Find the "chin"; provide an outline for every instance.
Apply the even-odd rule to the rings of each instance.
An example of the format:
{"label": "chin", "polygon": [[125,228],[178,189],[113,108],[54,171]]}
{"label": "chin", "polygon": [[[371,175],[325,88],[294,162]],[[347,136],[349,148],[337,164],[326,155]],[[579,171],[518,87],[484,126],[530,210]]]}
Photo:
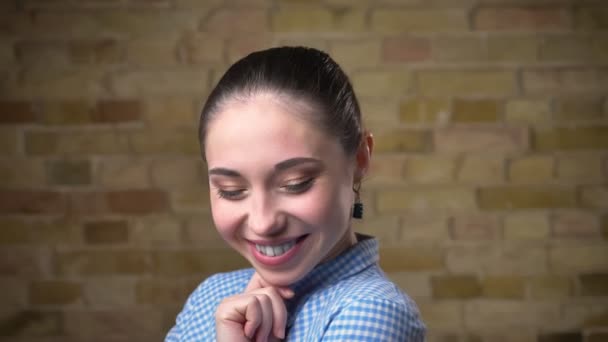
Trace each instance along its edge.
{"label": "chin", "polygon": [[266,268],[262,268],[254,267],[258,273],[268,284],[279,287],[286,287],[291,285],[295,283],[304,277],[310,271],[302,270],[290,270],[286,271],[276,270],[271,270]]}

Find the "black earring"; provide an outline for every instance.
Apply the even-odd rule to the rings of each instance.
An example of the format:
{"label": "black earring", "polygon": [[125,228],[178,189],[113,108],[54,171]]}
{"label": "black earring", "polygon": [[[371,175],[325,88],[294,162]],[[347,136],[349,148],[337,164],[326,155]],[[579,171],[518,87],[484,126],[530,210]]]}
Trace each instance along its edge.
{"label": "black earring", "polygon": [[363,204],[361,201],[359,192],[361,184],[357,183],[354,187],[353,185],[353,190],[355,193],[355,202],[353,207],[352,216],[354,218],[358,219],[362,219],[363,217]]}

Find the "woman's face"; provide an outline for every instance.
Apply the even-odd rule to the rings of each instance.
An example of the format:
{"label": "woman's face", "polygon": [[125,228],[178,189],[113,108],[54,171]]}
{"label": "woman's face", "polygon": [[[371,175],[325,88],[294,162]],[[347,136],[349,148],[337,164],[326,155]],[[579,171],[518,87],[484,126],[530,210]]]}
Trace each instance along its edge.
{"label": "woman's face", "polygon": [[220,235],[236,250],[245,257],[268,283],[278,286],[286,286],[299,280],[324,259],[333,257],[353,243],[353,234],[350,228],[351,207],[354,201],[353,182],[356,163],[354,158],[348,158],[338,141],[301,117],[313,110],[304,104],[290,103],[271,95],[257,95],[246,101],[230,101],[217,113],[207,129],[205,151],[209,172],[212,216]]}

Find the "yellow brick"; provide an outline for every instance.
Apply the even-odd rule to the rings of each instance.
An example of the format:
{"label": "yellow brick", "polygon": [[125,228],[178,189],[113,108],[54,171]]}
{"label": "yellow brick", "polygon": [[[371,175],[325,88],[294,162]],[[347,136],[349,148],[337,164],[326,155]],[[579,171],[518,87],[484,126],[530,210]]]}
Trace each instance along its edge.
{"label": "yellow brick", "polygon": [[557,178],[561,180],[586,183],[593,182],[600,182],[602,179],[602,160],[600,155],[580,155],[562,156],[558,157],[557,164]]}
{"label": "yellow brick", "polygon": [[46,183],[45,165],[42,160],[36,159],[22,159],[4,158],[0,160],[0,184],[4,187],[43,187]]}
{"label": "yellow brick", "polygon": [[171,192],[172,205],[175,211],[181,213],[204,213],[210,211],[210,197],[217,194],[210,194],[207,184],[203,186],[193,186],[189,188],[176,189]]}
{"label": "yellow brick", "polygon": [[544,322],[556,320],[560,317],[560,307],[559,303],[531,303],[519,301],[506,301],[484,300],[471,302],[465,305],[464,315],[467,326],[475,331],[486,332],[491,332],[508,327],[513,330],[517,330],[536,327]]}
{"label": "yellow brick", "polygon": [[424,214],[417,215],[413,214],[408,214],[406,217],[402,218],[401,223],[400,237],[402,241],[444,241],[449,239],[447,223],[447,218],[441,215],[433,215],[431,216]]}
{"label": "yellow brick", "polygon": [[29,290],[30,300],[33,305],[65,305],[77,303],[82,295],[82,288],[81,284],[69,281],[63,281],[57,280],[55,281],[36,281],[30,284]]}
{"label": "yellow brick", "polygon": [[384,127],[389,124],[395,124],[398,120],[398,107],[396,102],[371,99],[360,100],[360,109],[363,116],[365,126],[367,127],[377,125],[380,127]]}
{"label": "yellow brick", "polygon": [[95,104],[91,101],[54,101],[45,103],[42,115],[42,121],[46,124],[54,125],[75,124],[82,124],[91,123],[92,115],[95,109]]}
{"label": "yellow brick", "polygon": [[134,152],[139,153],[171,153],[200,154],[200,148],[198,140],[198,135],[192,127],[188,129],[183,129],[163,130],[159,129],[133,132],[130,138],[132,146]]}
{"label": "yellow brick", "polygon": [[191,215],[184,224],[184,241],[185,243],[207,248],[230,248],[226,242],[221,237],[215,227],[210,212],[209,214]]}
{"label": "yellow brick", "polygon": [[494,100],[481,99],[477,100],[461,99],[456,99],[453,104],[452,121],[456,122],[471,123],[495,122],[499,120],[500,104]]}
{"label": "yellow brick", "polygon": [[61,275],[129,275],[149,273],[152,269],[152,261],[149,253],[141,250],[109,250],[74,251],[67,251],[59,253],[56,260],[57,264],[57,273]]}
{"label": "yellow brick", "polygon": [[404,158],[402,156],[382,155],[377,155],[371,165],[370,171],[367,177],[369,184],[398,184],[404,182],[403,173]]}
{"label": "yellow brick", "polygon": [[330,44],[330,52],[333,59],[342,67],[348,69],[354,69],[364,67],[378,67],[381,63],[381,42],[377,40],[366,40],[358,41],[338,41]]}
{"label": "yellow brick", "polygon": [[467,299],[479,297],[481,294],[481,287],[478,278],[471,275],[451,275],[447,276],[435,276],[431,278],[431,283],[433,291],[433,297],[440,300],[445,299]]}
{"label": "yellow brick", "polygon": [[575,27],[579,29],[603,29],[607,28],[606,19],[608,16],[608,11],[605,7],[601,6],[582,6],[576,8],[574,12],[574,19]]}
{"label": "yellow brick", "polygon": [[355,32],[361,32],[365,31],[366,27],[366,19],[367,11],[349,8],[334,12],[333,17],[333,21],[334,29],[340,31],[348,32],[349,34]]}
{"label": "yellow brick", "polygon": [[421,301],[417,303],[429,331],[461,331],[464,327],[463,305],[462,301]]}
{"label": "yellow brick", "polygon": [[8,128],[0,127],[0,154],[7,156],[17,155],[19,135],[17,130],[13,128]]}
{"label": "yellow brick", "polygon": [[372,12],[371,17],[371,27],[373,31],[380,32],[414,32],[418,31],[431,32],[451,32],[459,30],[466,31],[468,27],[466,11],[458,9],[410,9],[406,10],[400,9],[379,9]]}
{"label": "yellow brick", "polygon": [[382,248],[380,251],[380,264],[383,270],[387,272],[412,271],[439,270],[443,268],[443,252],[435,248],[419,247],[411,247],[406,249],[402,248]]}
{"label": "yellow brick", "polygon": [[557,102],[556,111],[554,115],[555,121],[577,121],[598,120],[602,119],[603,103],[602,99],[597,97],[590,97],[578,96],[580,97],[568,98],[559,98]]}
{"label": "yellow brick", "polygon": [[435,61],[446,62],[471,62],[485,60],[485,49],[482,38],[481,36],[472,36],[439,36],[432,41],[432,48],[433,58]]}
{"label": "yellow brick", "polygon": [[182,234],[182,230],[181,223],[178,219],[170,217],[164,217],[148,217],[137,220],[133,225],[130,236],[130,239],[133,243],[143,245],[154,245],[159,246],[176,245],[181,242]]}
{"label": "yellow brick", "polygon": [[495,153],[518,152],[526,149],[528,145],[528,133],[525,127],[474,127],[455,127],[439,128],[435,130],[433,138],[436,151],[447,153],[483,153],[488,152]]}
{"label": "yellow brick", "polygon": [[362,71],[354,73],[352,77],[352,81],[355,91],[359,97],[399,97],[405,95],[409,90],[411,86],[411,76],[408,72],[398,71]]}
{"label": "yellow brick", "polygon": [[525,292],[524,282],[521,277],[513,276],[491,276],[483,279],[481,283],[483,296],[489,298],[514,299],[523,299]]}
{"label": "yellow brick", "polygon": [[505,161],[503,157],[499,156],[490,156],[484,157],[473,156],[469,157],[465,157],[457,172],[457,181],[475,184],[502,183],[504,180],[504,169]]}
{"label": "yellow brick", "polygon": [[60,245],[80,244],[81,236],[79,228],[74,224],[61,220],[55,220],[51,221],[45,220],[24,220],[5,218],[0,221],[0,225],[3,229],[0,233],[0,245],[47,245],[51,244]]}
{"label": "yellow brick", "polygon": [[548,187],[536,187],[532,188],[518,187],[487,187],[479,190],[479,204],[482,209],[487,210],[523,209],[546,208],[570,208],[576,206],[576,194],[575,190],[570,188]]}
{"label": "yellow brick", "polygon": [[595,149],[600,150],[608,147],[608,127],[598,126],[593,127],[559,127],[551,129],[537,130],[534,133],[534,148],[540,151],[567,150],[578,149]]}
{"label": "yellow brick", "polygon": [[544,100],[532,100],[518,99],[509,101],[506,103],[505,118],[507,122],[533,124],[549,123],[551,120],[551,109],[548,101]]}
{"label": "yellow brick", "polygon": [[177,39],[176,35],[165,34],[163,35],[131,40],[127,46],[127,60],[130,65],[145,67],[153,67],[172,66],[177,64],[176,51]]}
{"label": "yellow brick", "polygon": [[583,207],[587,208],[604,209],[608,208],[608,186],[590,185],[582,188],[581,199],[581,203]]}
{"label": "yellow brick", "polygon": [[509,164],[508,175],[509,181],[516,183],[540,183],[552,181],[554,177],[555,164],[553,158],[554,157],[542,155],[532,155],[513,160]]}
{"label": "yellow brick", "polygon": [[568,35],[546,36],[539,47],[539,59],[542,61],[547,61],[554,62],[558,61],[563,62],[588,62],[592,60],[593,56],[591,52],[592,41],[588,35]]}
{"label": "yellow brick", "polygon": [[531,299],[558,299],[570,297],[572,294],[572,281],[568,277],[552,275],[546,275],[544,276],[538,276],[530,278],[528,282],[529,290],[529,295]]}
{"label": "yellow brick", "polygon": [[198,158],[176,159],[172,158],[171,160],[161,160],[153,162],[150,169],[152,182],[153,186],[160,188],[175,189],[179,188],[200,187],[207,183],[207,178],[206,165]]}
{"label": "yellow brick", "polygon": [[[416,272],[394,272],[387,275],[394,283],[411,297],[417,300],[420,298],[424,298],[426,299],[431,297],[431,288],[429,279],[429,275],[425,274],[420,274]],[[426,316],[424,321],[427,322]]]}
{"label": "yellow brick", "polygon": [[365,218],[357,222],[353,222],[353,227],[356,232],[373,236],[378,239],[383,247],[388,247],[397,246],[400,241],[400,233],[399,218],[394,216],[380,216],[382,217],[370,218],[372,219]]}
{"label": "yellow brick", "polygon": [[159,251],[154,255],[155,265],[155,274],[172,277],[179,276],[193,276],[208,275],[220,272],[225,272],[247,267],[251,265],[240,255],[235,251],[231,249],[216,249],[203,251],[199,249],[195,249],[165,250]]}
{"label": "yellow brick", "polygon": [[450,158],[434,157],[414,157],[406,159],[403,175],[406,180],[415,183],[448,183],[454,179],[456,164],[454,160]]}
{"label": "yellow brick", "polygon": [[483,272],[489,275],[535,274],[539,273],[543,273],[547,271],[547,254],[545,248],[541,246],[532,246],[529,244],[512,244],[500,246],[489,244],[483,245],[455,246],[447,249],[446,262],[447,268],[450,272],[463,273],[474,273]]}
{"label": "yellow brick", "polygon": [[549,250],[549,264],[552,271],[558,273],[584,273],[605,271],[608,266],[608,249],[606,244],[586,244],[588,245],[568,246],[551,246]]}
{"label": "yellow brick", "polygon": [[[260,8],[231,6],[231,8],[221,8],[213,11],[201,24],[201,29],[207,32],[211,32],[213,36],[232,37],[242,35],[250,36],[252,34],[260,33],[268,30],[268,12],[264,8]],[[216,53],[221,53],[221,51],[217,51]]]}
{"label": "yellow brick", "polygon": [[427,150],[430,143],[429,135],[428,132],[417,130],[394,130],[396,131],[380,132],[375,137],[374,152],[378,153],[391,152],[421,152]]}
{"label": "yellow brick", "polygon": [[8,309],[17,308],[22,308],[27,306],[28,296],[27,292],[28,288],[28,280],[15,277],[6,277],[5,275],[2,279],[2,285],[3,289],[0,293],[0,299],[3,304],[4,310]]}
{"label": "yellow brick", "polygon": [[113,275],[105,277],[96,277],[88,281],[84,284],[83,295],[87,304],[96,307],[121,307],[133,305],[135,304],[135,279],[131,277],[121,277]]}
{"label": "yellow brick", "polygon": [[271,18],[272,26],[273,30],[279,32],[308,32],[331,31],[332,27],[333,17],[331,12],[325,9],[319,8],[296,8],[292,9],[281,9],[274,13]]}
{"label": "yellow brick", "polygon": [[608,292],[608,274],[604,273],[598,273],[594,274],[590,274],[578,276],[581,284],[580,289],[581,295],[586,296],[605,296]]}
{"label": "yellow brick", "polygon": [[97,182],[105,188],[148,188],[151,184],[150,177],[148,171],[150,162],[146,160],[136,158],[118,157],[106,158],[101,159],[96,170],[97,177]]}
{"label": "yellow brick", "polygon": [[440,188],[418,189],[394,190],[386,190],[377,194],[377,208],[379,212],[391,212],[404,210],[417,211],[431,211],[446,210],[451,211],[470,210],[476,208],[474,193],[472,189],[461,187],[444,187]]}
{"label": "yellow brick", "polygon": [[41,66],[37,68],[32,68],[24,70],[21,76],[19,83],[11,83],[11,81],[6,81],[7,87],[3,90],[4,96],[10,97],[48,99],[83,98],[96,98],[107,96],[107,91],[103,83],[106,71],[96,68],[46,68]]}
{"label": "yellow brick", "polygon": [[121,36],[140,37],[148,35],[161,35],[170,32],[180,32],[188,30],[196,31],[198,24],[199,18],[204,17],[207,11],[200,8],[196,11],[183,10],[165,11],[100,11],[93,17],[94,25],[89,28],[95,33],[106,33],[110,36]]}
{"label": "yellow brick", "polygon": [[137,283],[135,291],[136,291],[136,302],[139,304],[150,305],[173,305],[178,304],[186,298],[189,294],[183,283],[160,278],[156,278],[152,279],[140,279]]}
{"label": "yellow brick", "polygon": [[413,98],[407,100],[400,105],[400,120],[406,123],[422,123],[437,124],[448,123],[450,116],[450,102],[446,99],[429,99]]}
{"label": "yellow brick", "polygon": [[546,239],[549,235],[549,220],[546,214],[542,213],[526,213],[516,213],[508,215],[504,219],[504,238],[507,240],[541,240]]}
{"label": "yellow brick", "polygon": [[571,93],[575,94],[594,93],[601,93],[608,85],[608,72],[601,69],[591,70],[593,69],[552,69],[530,70],[524,70],[522,76],[523,92],[526,94],[564,94]]}
{"label": "yellow brick", "polygon": [[417,72],[418,88],[421,95],[469,95],[508,96],[514,94],[516,87],[516,78],[514,72],[501,71],[479,70],[465,71],[443,70],[425,70]]}
{"label": "yellow brick", "polygon": [[486,41],[488,57],[489,61],[506,62],[532,62],[536,60],[538,52],[537,41],[536,37],[522,36],[517,35],[515,36],[497,36],[489,36]]}
{"label": "yellow brick", "polygon": [[202,65],[217,64],[221,63],[224,59],[224,43],[221,39],[214,35],[188,32],[180,40],[177,49],[180,61],[190,64],[198,64]]}
{"label": "yellow brick", "polygon": [[84,131],[60,133],[38,132],[33,131],[26,134],[25,149],[28,154],[35,155],[68,154],[79,155],[102,154],[112,154],[125,153],[129,152],[127,136],[118,132],[84,132]]}
{"label": "yellow brick", "polygon": [[207,91],[207,87],[208,71],[200,68],[195,70],[188,69],[147,71],[141,70],[114,73],[110,79],[110,87],[113,92],[121,96],[142,96],[179,95],[190,94],[193,96],[199,96]]}
{"label": "yellow brick", "polygon": [[184,97],[177,96],[173,97],[149,98],[144,101],[144,115],[147,126],[157,128],[180,127],[193,127],[198,125],[199,114],[199,108],[196,108],[195,101],[192,97]]}

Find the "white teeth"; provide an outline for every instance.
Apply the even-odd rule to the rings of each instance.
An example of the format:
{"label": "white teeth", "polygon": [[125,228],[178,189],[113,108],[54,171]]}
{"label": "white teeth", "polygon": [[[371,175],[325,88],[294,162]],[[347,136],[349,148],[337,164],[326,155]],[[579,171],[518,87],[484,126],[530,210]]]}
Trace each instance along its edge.
{"label": "white teeth", "polygon": [[295,240],[293,240],[283,244],[274,246],[264,245],[260,245],[256,244],[255,246],[258,251],[262,254],[266,256],[272,256],[270,257],[278,256],[282,255],[288,251],[294,246],[295,246]]}

